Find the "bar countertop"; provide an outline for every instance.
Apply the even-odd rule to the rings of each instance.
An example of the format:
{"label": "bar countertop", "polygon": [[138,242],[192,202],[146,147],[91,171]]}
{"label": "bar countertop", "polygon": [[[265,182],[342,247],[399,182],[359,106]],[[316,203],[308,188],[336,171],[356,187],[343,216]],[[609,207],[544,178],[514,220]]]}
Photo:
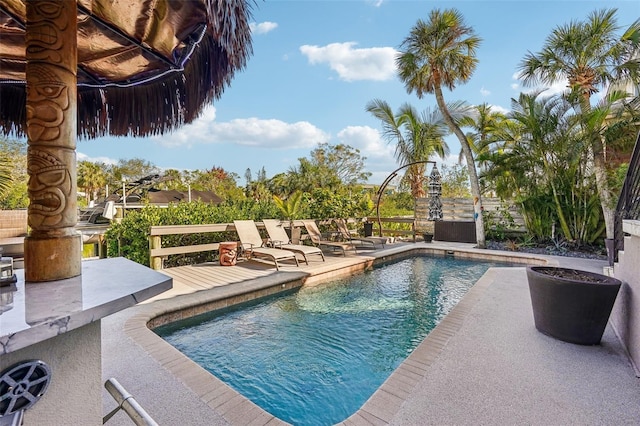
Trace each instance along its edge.
{"label": "bar countertop", "polygon": [[172,288],[172,278],[122,257],[106,259],[83,261],[81,276],[62,280],[40,283],[24,283],[24,270],[16,270],[17,283],[0,287],[0,355],[15,351],[78,328],[139,303]]}

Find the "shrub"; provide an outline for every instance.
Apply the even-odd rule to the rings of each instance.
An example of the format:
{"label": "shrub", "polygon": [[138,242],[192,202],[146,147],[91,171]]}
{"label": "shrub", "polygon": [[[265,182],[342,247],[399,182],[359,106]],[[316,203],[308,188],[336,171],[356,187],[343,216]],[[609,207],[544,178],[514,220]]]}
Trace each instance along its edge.
{"label": "shrub", "polygon": [[[148,239],[151,226],[170,225],[183,225],[229,223],[237,219],[245,219],[260,220],[267,217],[278,217],[277,209],[273,203],[269,202],[244,201],[225,203],[217,206],[199,202],[173,204],[166,208],[147,206],[141,209],[128,211],[120,223],[113,222],[105,234],[107,245],[107,253],[108,257],[121,256],[149,267],[149,244]],[[225,233],[208,233],[206,234],[172,235],[164,236],[163,241],[168,246],[191,245],[203,244],[231,239],[236,240],[236,236]],[[173,256],[168,259],[167,266],[176,266],[184,264],[200,263],[213,260],[215,254],[210,252],[197,253]]]}

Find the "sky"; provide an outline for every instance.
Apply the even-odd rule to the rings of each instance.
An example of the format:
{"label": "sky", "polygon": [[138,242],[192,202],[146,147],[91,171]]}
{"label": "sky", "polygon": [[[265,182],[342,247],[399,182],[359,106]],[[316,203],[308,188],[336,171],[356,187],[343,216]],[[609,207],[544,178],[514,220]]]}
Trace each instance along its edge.
{"label": "sky", "polygon": [[[496,110],[505,112],[510,109],[511,99],[528,90],[517,78],[518,65],[527,53],[540,51],[548,34],[557,26],[585,19],[590,12],[607,7],[617,8],[618,24],[625,29],[640,16],[640,0],[609,1],[555,0],[450,1],[358,0],[257,0],[252,16],[253,52],[245,69],[238,72],[219,100],[207,107],[199,119],[169,134],[146,138],[103,138],[77,141],[77,159],[113,163],[121,159],[143,158],[163,169],[206,170],[216,166],[237,174],[239,186],[245,184],[245,172],[249,167],[254,178],[263,167],[268,178],[297,166],[299,158],[308,156],[319,143],[346,144],[358,149],[365,160],[365,169],[372,174],[368,183],[379,184],[394,170],[400,166],[393,157],[394,146],[381,137],[381,123],[365,110],[366,103],[375,99],[385,100],[395,112],[406,102],[421,110],[436,107],[435,97],[428,94],[421,99],[408,93],[396,73],[395,58],[402,42],[419,19],[426,19],[432,9],[457,8],[482,41],[477,53],[478,65],[470,80],[451,91],[444,90],[445,101],[464,101],[473,105],[488,103]],[[455,137],[447,137],[451,153],[445,163],[455,163],[461,148]],[[561,85],[548,91],[562,90]]]}

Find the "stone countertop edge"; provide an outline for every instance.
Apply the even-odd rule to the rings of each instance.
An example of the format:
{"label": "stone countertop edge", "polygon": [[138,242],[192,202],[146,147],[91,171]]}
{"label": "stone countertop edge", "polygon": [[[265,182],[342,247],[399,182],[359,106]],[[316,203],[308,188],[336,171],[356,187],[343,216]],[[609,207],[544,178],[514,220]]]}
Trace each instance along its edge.
{"label": "stone countertop edge", "polygon": [[623,220],[623,232],[636,236],[640,236],[640,220]]}
{"label": "stone countertop edge", "polygon": [[172,288],[172,278],[132,261],[121,257],[82,262],[82,272],[80,276],[63,280],[40,283],[24,283],[24,270],[16,270],[17,281],[14,285],[0,287],[0,355],[10,353],[83,326],[132,306]]}

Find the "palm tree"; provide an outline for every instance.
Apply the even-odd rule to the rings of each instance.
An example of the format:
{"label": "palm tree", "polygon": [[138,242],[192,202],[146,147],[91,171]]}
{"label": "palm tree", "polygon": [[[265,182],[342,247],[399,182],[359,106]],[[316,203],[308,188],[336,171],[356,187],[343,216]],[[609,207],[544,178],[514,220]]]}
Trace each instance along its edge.
{"label": "palm tree", "polygon": [[465,25],[462,15],[456,9],[447,9],[443,11],[436,9],[431,12],[427,21],[419,20],[401,46],[401,52],[396,61],[400,77],[409,93],[415,91],[419,99],[426,93],[433,93],[447,125],[459,140],[463,151],[469,174],[472,195],[474,199],[474,208],[476,223],[477,247],[485,248],[485,237],[480,186],[472,150],[466,137],[448,109],[443,96],[442,88],[454,89],[457,84],[467,82],[475,69],[477,62],[475,53],[481,41],[472,28]]}
{"label": "palm tree", "polygon": [[[521,76],[527,85],[541,83],[549,85],[567,79],[570,93],[577,101],[582,114],[587,116],[591,108],[591,96],[610,84],[628,80],[637,81],[638,75],[638,61],[634,57],[640,45],[640,20],[636,20],[621,37],[617,36],[618,27],[615,15],[617,9],[604,9],[590,13],[585,22],[576,21],[554,29],[539,53],[528,53],[519,66]],[[598,134],[586,133],[584,137],[588,140],[593,161],[596,184],[605,221],[607,238],[613,238],[614,228],[614,205],[607,180],[605,149],[603,141]]]}
{"label": "palm tree", "polygon": [[[390,142],[396,142],[395,156],[397,161],[400,165],[429,160],[435,154],[444,159],[449,152],[449,148],[443,138],[450,133],[442,116],[439,111],[427,109],[420,115],[415,108],[408,104],[403,104],[395,115],[386,101],[375,99],[366,104],[366,110],[382,121],[383,129],[383,138]],[[425,163],[408,166],[405,177],[409,182],[413,198],[421,198],[425,196],[424,186],[425,174]]]}
{"label": "palm tree", "polygon": [[[499,112],[492,111],[492,107],[485,103],[473,107],[472,111],[460,119],[458,123],[461,127],[470,128],[472,131],[466,134],[471,149],[474,154],[479,167],[483,168],[483,162],[480,160],[493,149],[497,149],[496,145],[504,141],[503,135],[508,122],[505,115]],[[462,148],[459,155],[459,162],[461,163],[465,157]]]}
{"label": "palm tree", "polygon": [[99,164],[88,161],[79,161],[77,169],[77,174],[78,186],[84,189],[85,195],[88,203],[91,199],[96,199],[98,190],[106,185],[107,179],[105,171],[105,167],[103,164]]}

